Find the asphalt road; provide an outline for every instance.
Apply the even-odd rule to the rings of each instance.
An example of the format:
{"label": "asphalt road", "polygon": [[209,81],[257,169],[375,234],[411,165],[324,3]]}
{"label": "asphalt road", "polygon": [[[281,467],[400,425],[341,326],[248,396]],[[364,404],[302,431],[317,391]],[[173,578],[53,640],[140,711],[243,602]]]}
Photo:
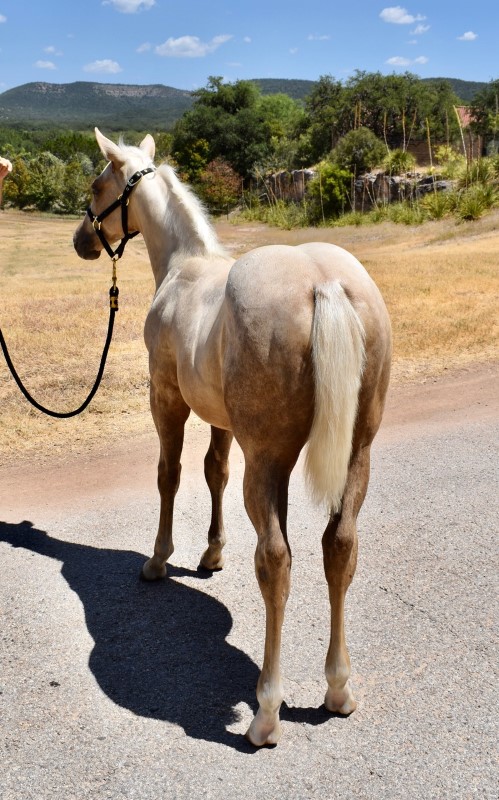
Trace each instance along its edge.
{"label": "asphalt road", "polygon": [[299,468],[293,478],[290,496],[290,539],[294,556],[292,593],[287,608],[282,659],[286,702],[282,709],[283,739],[276,748],[256,751],[241,737],[252,715],[263,640],[263,608],[253,571],[254,534],[241,503],[242,457],[235,447],[231,460],[232,474],[226,495],[227,563],[225,570],[205,579],[196,570],[209,523],[209,499],[201,470],[207,432],[196,425],[188,432],[175,520],[175,550],[169,580],[151,585],[138,580],[141,563],[152,551],[158,505],[155,483],[155,439],[131,443],[119,453],[38,469],[25,465],[0,471],[0,647],[0,796],[2,800],[213,798],[264,800],[295,798],[497,798],[497,495],[498,369],[488,368],[456,378],[395,391],[374,449],[370,490],[359,520],[360,543],[359,568],[348,596],[347,629],[358,710],[348,719],[328,715],[322,704],[325,687],[323,669],[328,631],[327,591],[322,572],[320,539],[326,520],[307,500]]}

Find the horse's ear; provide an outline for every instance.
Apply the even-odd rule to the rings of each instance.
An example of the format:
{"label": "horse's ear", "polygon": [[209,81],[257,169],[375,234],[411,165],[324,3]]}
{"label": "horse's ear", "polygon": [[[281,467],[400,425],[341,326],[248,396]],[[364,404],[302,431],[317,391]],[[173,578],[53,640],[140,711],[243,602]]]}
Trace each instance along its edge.
{"label": "horse's ear", "polygon": [[113,165],[118,168],[122,166],[125,162],[122,151],[119,146],[114,143],[102,134],[96,126],[95,130],[95,134],[97,142],[102,153],[106,160],[111,161]]}
{"label": "horse's ear", "polygon": [[140,144],[140,149],[144,151],[149,157],[153,162],[155,153],[155,142],[153,138],[150,134],[147,134]]}

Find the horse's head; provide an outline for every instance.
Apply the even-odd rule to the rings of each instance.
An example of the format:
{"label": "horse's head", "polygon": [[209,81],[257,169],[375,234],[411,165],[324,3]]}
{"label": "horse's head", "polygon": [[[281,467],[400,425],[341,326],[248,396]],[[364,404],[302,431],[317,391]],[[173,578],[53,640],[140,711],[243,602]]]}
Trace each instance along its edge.
{"label": "horse's head", "polygon": [[[73,239],[75,248],[79,256],[85,259],[95,259],[99,257],[104,246],[102,238],[111,245],[124,237],[129,232],[123,230],[121,205],[115,202],[126,192],[127,183],[134,174],[151,165],[155,151],[154,139],[149,134],[144,138],[139,147],[128,147],[115,144],[95,128],[96,139],[102,153],[109,163],[91,185],[92,197],[89,211],[75,232]],[[139,230],[133,215],[133,206],[127,208],[129,230]],[[106,219],[100,222],[95,219],[104,214]],[[106,216],[106,211],[113,205],[117,206]],[[100,226],[103,237],[99,237],[96,228]]]}

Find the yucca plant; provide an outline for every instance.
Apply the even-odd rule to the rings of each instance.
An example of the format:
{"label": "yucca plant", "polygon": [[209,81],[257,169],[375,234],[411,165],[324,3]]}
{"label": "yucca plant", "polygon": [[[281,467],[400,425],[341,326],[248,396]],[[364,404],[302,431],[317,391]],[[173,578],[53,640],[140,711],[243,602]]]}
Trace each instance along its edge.
{"label": "yucca plant", "polygon": [[449,194],[446,192],[435,192],[437,191],[428,193],[421,201],[421,206],[429,219],[435,220],[444,218],[449,212],[450,207],[449,200]]}
{"label": "yucca plant", "polygon": [[383,167],[385,171],[393,175],[401,175],[413,170],[416,164],[416,160],[414,156],[406,150],[400,149],[396,149],[389,152],[383,162]]}
{"label": "yucca plant", "polygon": [[459,179],[459,187],[464,188],[477,184],[485,184],[489,182],[493,176],[491,166],[491,160],[488,158],[480,158],[471,162]]}
{"label": "yucca plant", "polygon": [[456,210],[456,214],[460,220],[477,220],[488,210],[498,202],[498,193],[494,186],[490,185],[484,186],[478,183],[462,191],[459,200]]}

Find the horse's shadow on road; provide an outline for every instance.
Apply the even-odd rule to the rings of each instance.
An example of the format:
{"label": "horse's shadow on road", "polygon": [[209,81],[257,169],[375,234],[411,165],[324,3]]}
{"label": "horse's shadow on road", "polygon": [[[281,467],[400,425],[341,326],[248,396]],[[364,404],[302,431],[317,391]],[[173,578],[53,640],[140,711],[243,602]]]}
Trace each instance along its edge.
{"label": "horse's shadow on road", "polygon": [[[169,579],[155,583],[144,582],[138,578],[145,557],[141,553],[93,547],[56,539],[26,521],[18,524],[0,523],[0,541],[60,561],[62,575],[83,603],[87,628],[95,643],[89,659],[89,666],[103,692],[114,702],[138,715],[177,724],[190,736],[227,745],[240,751],[253,752],[254,748],[241,736],[226,729],[239,720],[236,706],[243,701],[256,711],[255,690],[259,672],[257,665],[243,652],[226,641],[232,626],[232,618],[227,608],[214,597],[174,579],[184,576],[198,577],[201,581],[210,574],[169,566]],[[322,709],[294,709],[283,706],[281,717],[316,724],[324,723],[329,715]]]}

